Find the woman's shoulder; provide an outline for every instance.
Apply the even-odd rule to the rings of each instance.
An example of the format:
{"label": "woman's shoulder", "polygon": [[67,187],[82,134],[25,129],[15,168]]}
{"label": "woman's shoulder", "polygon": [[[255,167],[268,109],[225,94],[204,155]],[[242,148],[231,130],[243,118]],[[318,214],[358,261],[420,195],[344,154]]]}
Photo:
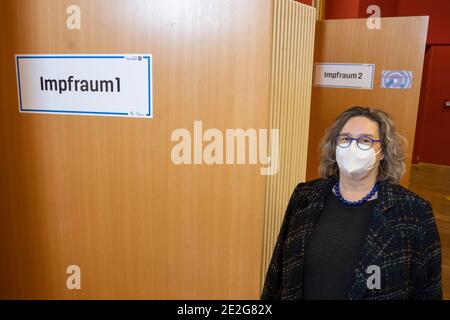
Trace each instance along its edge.
{"label": "woman's shoulder", "polygon": [[406,188],[399,184],[388,183],[392,186],[391,187],[393,193],[393,197],[397,202],[402,203],[406,203],[421,207],[425,207],[431,205],[429,201],[425,199],[421,196],[414,192]]}
{"label": "woman's shoulder", "polygon": [[399,184],[389,183],[391,182],[386,182],[390,187],[386,189],[393,193],[390,196],[393,200],[397,209],[396,211],[399,216],[403,217],[407,217],[408,221],[415,221],[421,224],[426,223],[424,224],[434,223],[434,216],[432,206],[430,202],[421,196],[414,192],[406,188]]}
{"label": "woman's shoulder", "polygon": [[309,189],[320,189],[327,188],[332,185],[337,181],[337,178],[333,176],[329,176],[331,177],[313,179],[308,181],[299,183],[296,188]]}
{"label": "woman's shoulder", "polygon": [[335,177],[329,177],[327,178],[320,178],[303,182],[298,183],[293,193],[294,197],[302,196],[306,198],[310,198],[325,190],[329,190],[331,186],[335,183]]}

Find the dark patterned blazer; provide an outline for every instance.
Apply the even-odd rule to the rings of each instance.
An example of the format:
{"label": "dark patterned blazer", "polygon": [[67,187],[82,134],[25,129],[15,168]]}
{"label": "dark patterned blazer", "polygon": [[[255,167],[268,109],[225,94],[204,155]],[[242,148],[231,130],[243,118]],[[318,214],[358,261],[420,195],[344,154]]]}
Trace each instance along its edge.
{"label": "dark patterned blazer", "polygon": [[[440,240],[430,203],[402,186],[385,181],[379,183],[378,204],[374,207],[366,238],[357,267],[354,273],[354,280],[348,296],[349,300],[364,299],[442,299],[441,276],[441,253]],[[267,272],[261,299],[278,299],[297,300],[303,298],[303,275],[305,248],[323,209],[334,184],[337,180],[336,176],[298,184],[290,199]],[[369,289],[367,282],[372,273],[368,266],[379,266],[381,285],[380,289]]]}

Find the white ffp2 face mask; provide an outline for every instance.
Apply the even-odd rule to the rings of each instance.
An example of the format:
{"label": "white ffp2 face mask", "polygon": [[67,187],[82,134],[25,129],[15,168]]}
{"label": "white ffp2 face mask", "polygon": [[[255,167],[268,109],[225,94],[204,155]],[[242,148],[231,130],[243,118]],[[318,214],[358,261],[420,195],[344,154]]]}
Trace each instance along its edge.
{"label": "white ffp2 face mask", "polygon": [[376,155],[381,152],[381,148],[377,153],[373,148],[373,147],[367,150],[363,150],[358,147],[357,144],[352,141],[351,145],[346,148],[336,147],[336,160],[338,164],[339,169],[343,171],[349,175],[359,174],[373,169],[376,165]]}

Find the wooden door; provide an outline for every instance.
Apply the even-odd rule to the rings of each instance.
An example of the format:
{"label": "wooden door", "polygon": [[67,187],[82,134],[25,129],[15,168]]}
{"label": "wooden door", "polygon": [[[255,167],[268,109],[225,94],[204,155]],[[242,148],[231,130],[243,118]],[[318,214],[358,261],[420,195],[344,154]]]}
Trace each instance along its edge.
{"label": "wooden door", "polygon": [[[402,17],[398,18],[381,18],[381,29],[368,29],[366,19],[333,20],[318,21],[316,28],[315,55],[314,63],[350,63],[375,64],[374,90],[331,88],[313,87],[312,99],[308,158],[307,169],[307,181],[318,177],[319,152],[318,148],[319,142],[325,131],[339,114],[348,108],[356,105],[373,107],[386,111],[392,116],[398,130],[408,140],[408,150],[406,162],[407,171],[401,182],[405,187],[409,185],[411,163],[417,117],[428,24],[428,17]],[[405,70],[413,72],[413,78],[412,89],[406,90],[381,88],[381,75],[383,70]]]}
{"label": "wooden door", "polygon": [[[296,184],[305,179],[307,142],[311,94],[315,9],[292,0],[2,0],[0,4],[0,33],[2,41],[0,60],[0,298],[122,299],[259,299],[264,274],[290,193]],[[153,119],[120,118],[91,116],[19,113],[14,54],[138,54],[153,54]],[[226,135],[226,129],[279,130],[280,168],[270,179],[261,174],[261,164],[199,165],[177,165],[171,160],[172,149],[176,143],[171,141],[173,130],[184,129],[190,132],[192,141],[197,140],[210,127]],[[67,7],[77,4],[81,11],[81,30],[70,30],[66,28]],[[68,266],[79,266],[81,273],[81,290],[69,290],[66,285]],[[202,121],[203,132],[197,137],[193,126],[196,121]],[[191,156],[196,152],[192,145]]]}
{"label": "wooden door", "polygon": [[[255,165],[223,166],[177,166],[171,160],[171,133],[177,128],[186,128],[193,134],[194,120],[202,120],[204,128],[216,128],[225,132],[226,128],[268,128],[271,61],[272,0],[224,1],[196,0],[2,0],[0,4],[2,34],[0,85],[0,179],[0,298],[105,298],[188,299],[255,298],[259,297],[266,179]],[[68,54],[148,53],[153,55],[154,119],[140,119],[63,115],[25,114],[18,112],[14,54]],[[81,7],[81,30],[66,29],[67,7],[73,3]],[[66,267],[77,264],[81,270],[81,290],[67,290]]]}

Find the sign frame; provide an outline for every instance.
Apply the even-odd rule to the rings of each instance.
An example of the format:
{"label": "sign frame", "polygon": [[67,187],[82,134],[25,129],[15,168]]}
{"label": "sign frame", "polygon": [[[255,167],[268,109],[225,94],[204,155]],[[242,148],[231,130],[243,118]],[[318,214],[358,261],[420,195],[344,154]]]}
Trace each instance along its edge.
{"label": "sign frame", "polygon": [[[376,64],[366,63],[331,63],[321,62],[319,63],[314,63],[313,84],[314,87],[323,88],[341,88],[350,89],[369,90],[373,90],[374,88],[375,76],[376,68]],[[344,66],[368,66],[372,67],[371,83],[370,87],[353,86],[333,85],[320,85],[316,84],[316,66],[320,66],[321,65],[327,65],[331,66],[335,65]]]}
{"label": "sign frame", "polygon": [[[120,117],[153,119],[154,114],[153,109],[153,58],[152,54],[136,54],[131,54],[16,54],[15,57],[16,68],[19,108],[20,113],[56,114],[84,115],[97,116],[111,116]],[[20,76],[20,60],[23,59],[123,59],[130,58],[133,57],[142,57],[142,59],[147,60],[148,84],[148,107],[145,116],[138,116],[130,115],[130,113],[124,112],[85,111],[73,110],[62,110],[33,109],[23,105],[22,96],[22,86]]]}

